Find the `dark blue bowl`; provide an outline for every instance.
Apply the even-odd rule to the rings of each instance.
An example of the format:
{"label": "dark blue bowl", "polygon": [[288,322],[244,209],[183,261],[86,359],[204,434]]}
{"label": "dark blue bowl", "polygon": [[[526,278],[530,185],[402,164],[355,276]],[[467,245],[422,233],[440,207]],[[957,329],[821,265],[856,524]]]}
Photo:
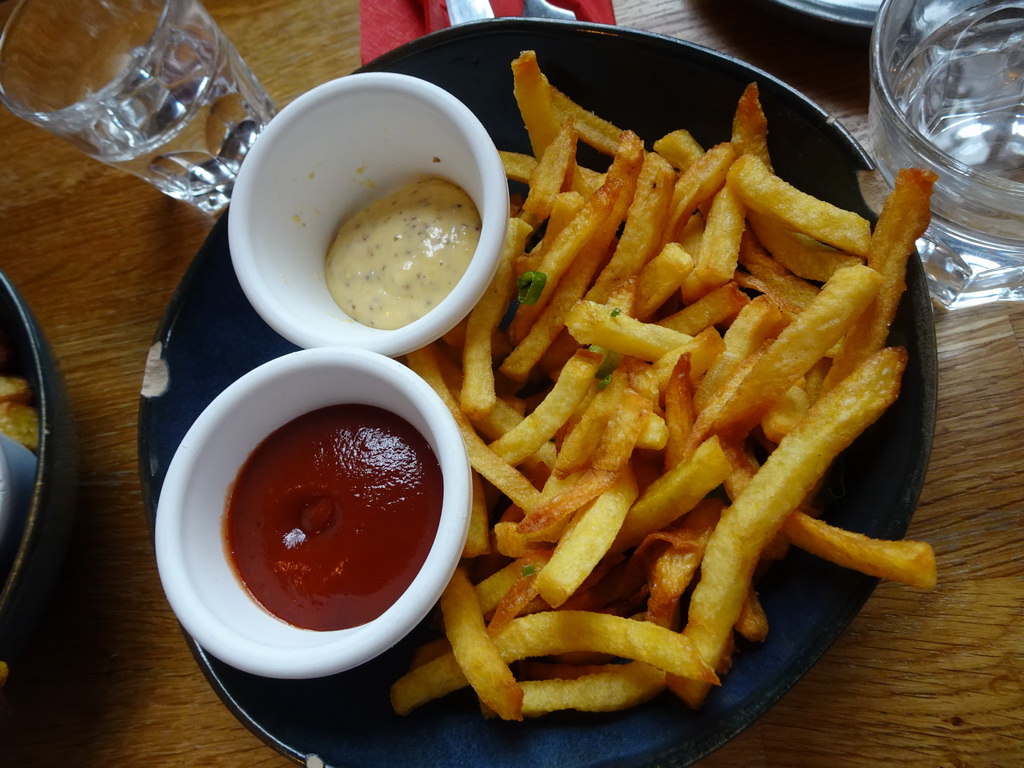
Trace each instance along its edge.
{"label": "dark blue bowl", "polygon": [[[563,713],[520,724],[483,719],[475,698],[464,692],[430,704],[403,718],[392,713],[387,689],[406,670],[416,635],[365,666],[335,677],[309,681],[276,681],[250,676],[223,665],[193,645],[194,655],[213,688],[236,716],[267,743],[299,763],[316,754],[329,765],[356,768],[393,766],[504,767],[688,766],[726,742],[761,715],[813,665],[856,614],[877,581],[795,551],[758,585],[771,628],[766,642],[737,654],[732,670],[697,713],[667,694],[631,711],[604,715]],[[553,84],[583,105],[650,142],[673,129],[688,128],[705,147],[729,138],[736,101],[747,83],[757,80],[769,125],[770,149],[777,174],[805,191],[873,218],[860,192],[859,176],[872,168],[866,153],[831,117],[781,82],[736,60],[675,39],[607,26],[501,19],[449,29],[417,40],[371,63],[366,69],[400,72],[432,80],[461,98],[483,121],[500,149],[530,151],[512,92],[510,63],[522,50],[533,49]],[[152,521],[164,472],[185,431],[210,400],[238,376],[266,360],[295,349],[261,322],[241,293],[230,264],[225,219],[216,225],[178,290],[157,333],[154,357],[165,369],[140,403],[140,463],[148,513]],[[900,537],[909,524],[925,474],[934,422],[936,371],[933,323],[922,271],[916,259],[911,265],[908,290],[893,328],[893,342],[907,346],[910,360],[899,401],[841,459],[848,478],[845,495],[827,512],[832,523],[879,537]]]}

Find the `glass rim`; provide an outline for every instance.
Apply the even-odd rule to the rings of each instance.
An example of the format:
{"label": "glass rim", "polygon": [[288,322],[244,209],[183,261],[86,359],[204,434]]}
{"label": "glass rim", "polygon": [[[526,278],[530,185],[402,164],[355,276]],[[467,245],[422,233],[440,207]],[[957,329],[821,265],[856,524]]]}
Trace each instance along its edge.
{"label": "glass rim", "polygon": [[[0,30],[0,102],[16,115],[31,122],[40,123],[47,123],[75,110],[76,106],[82,103],[82,98],[65,106],[54,109],[41,110],[31,108],[21,100],[12,96],[4,86],[5,65],[4,60],[5,45],[16,21],[30,3],[48,2],[48,0],[17,0],[15,7]],[[129,80],[139,68],[139,64],[155,50],[158,36],[164,26],[173,7],[183,0],[162,0],[159,13],[156,17],[152,29],[145,43],[138,46],[138,52],[132,55],[120,73],[104,84],[89,96],[91,101],[102,101],[110,92],[119,88]]]}
{"label": "glass rim", "polygon": [[874,108],[883,108],[885,120],[894,121],[899,131],[912,140],[916,150],[933,169],[951,174],[964,181],[973,184],[979,183],[993,191],[1018,197],[1024,195],[1024,182],[1015,181],[969,165],[939,148],[911,124],[903,110],[899,108],[889,83],[884,74],[888,69],[883,60],[883,34],[888,32],[894,7],[899,4],[896,0],[882,0],[871,34],[869,60],[871,97],[869,101],[869,113]]}

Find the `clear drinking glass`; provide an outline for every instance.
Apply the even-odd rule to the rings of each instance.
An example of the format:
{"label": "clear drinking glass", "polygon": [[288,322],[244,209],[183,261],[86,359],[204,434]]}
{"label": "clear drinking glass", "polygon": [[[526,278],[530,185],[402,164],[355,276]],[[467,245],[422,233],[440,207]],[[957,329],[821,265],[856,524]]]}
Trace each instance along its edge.
{"label": "clear drinking glass", "polygon": [[196,0],[22,0],[10,16],[0,39],[0,99],[13,113],[66,139],[91,157],[140,177],[172,197],[191,203],[207,213],[216,213],[227,204],[235,177],[246,152],[276,111],[273,102],[204,7]]}
{"label": "clear drinking glass", "polygon": [[871,61],[870,127],[875,160],[890,186],[899,168],[913,166],[932,170],[939,175],[932,198],[932,225],[918,244],[929,278],[933,298],[950,308],[1002,300],[1024,300],[1024,0],[885,0],[880,9],[872,36]]}

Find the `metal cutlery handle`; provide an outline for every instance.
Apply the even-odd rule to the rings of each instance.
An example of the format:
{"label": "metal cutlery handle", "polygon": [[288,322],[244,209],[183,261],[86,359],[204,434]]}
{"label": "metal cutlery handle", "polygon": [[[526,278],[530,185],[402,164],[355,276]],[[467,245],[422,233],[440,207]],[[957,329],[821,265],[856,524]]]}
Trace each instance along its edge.
{"label": "metal cutlery handle", "polygon": [[488,0],[447,0],[446,3],[450,22],[452,26],[472,21],[494,18],[494,12]]}

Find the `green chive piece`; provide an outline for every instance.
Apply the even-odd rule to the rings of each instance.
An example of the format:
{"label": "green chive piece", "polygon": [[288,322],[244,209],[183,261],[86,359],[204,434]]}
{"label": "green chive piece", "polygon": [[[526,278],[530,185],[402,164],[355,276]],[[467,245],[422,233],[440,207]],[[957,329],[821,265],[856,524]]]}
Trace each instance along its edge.
{"label": "green chive piece", "polygon": [[538,271],[528,271],[517,279],[517,283],[518,293],[517,297],[520,304],[531,305],[535,304],[539,298],[544,288],[547,277],[545,273]]}
{"label": "green chive piece", "polygon": [[612,318],[616,317],[620,315],[622,311],[620,308],[613,308],[609,313]]}
{"label": "green chive piece", "polygon": [[523,566],[522,571],[522,576],[527,577],[535,574],[537,570],[535,565],[530,564]]}

